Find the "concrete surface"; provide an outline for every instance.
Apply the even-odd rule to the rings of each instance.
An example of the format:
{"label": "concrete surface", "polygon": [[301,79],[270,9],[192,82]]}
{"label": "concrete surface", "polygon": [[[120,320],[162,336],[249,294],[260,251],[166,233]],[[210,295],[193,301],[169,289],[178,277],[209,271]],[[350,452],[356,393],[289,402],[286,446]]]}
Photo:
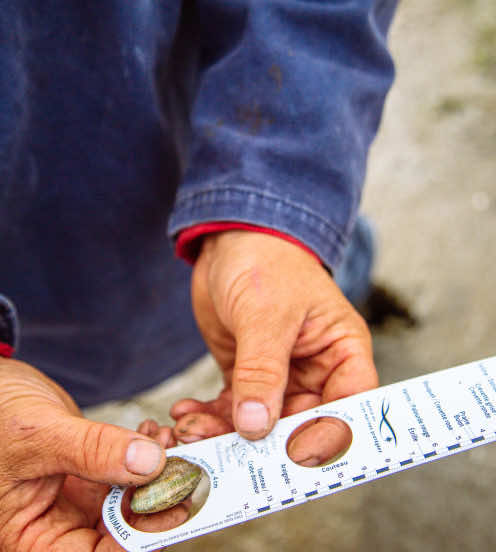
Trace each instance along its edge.
{"label": "concrete surface", "polygon": [[[496,354],[496,261],[496,2],[492,0],[406,0],[400,7],[389,39],[397,65],[397,80],[388,100],[381,131],[372,151],[363,208],[376,222],[382,245],[375,278],[399,291],[409,302],[421,323],[412,329],[392,321],[374,333],[376,363],[383,384]],[[369,550],[416,551],[488,551],[496,547],[496,528],[494,524],[496,447],[488,446],[390,477],[309,504],[172,547],[175,552],[211,551],[260,552],[267,550],[364,552]],[[174,399],[183,396],[212,397],[220,385],[212,361],[208,358],[165,385],[125,403],[117,403],[88,411],[90,417],[132,427],[149,415],[167,424],[167,412]]]}

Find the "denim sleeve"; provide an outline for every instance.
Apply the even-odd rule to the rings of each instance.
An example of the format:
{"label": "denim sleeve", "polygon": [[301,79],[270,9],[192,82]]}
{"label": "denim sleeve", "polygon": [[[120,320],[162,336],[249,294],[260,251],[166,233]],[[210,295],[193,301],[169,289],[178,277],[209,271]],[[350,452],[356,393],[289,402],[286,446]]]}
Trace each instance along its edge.
{"label": "denim sleeve", "polygon": [[201,67],[197,92],[191,115],[193,136],[188,171],[177,193],[175,207],[169,222],[169,235],[176,236],[182,229],[208,221],[238,221],[269,227],[291,235],[309,247],[333,270],[338,266],[355,221],[365,174],[368,149],[378,127],[386,94],[393,80],[394,68],[387,49],[386,36],[396,4],[396,0],[232,0],[199,0],[196,4],[201,52]]}
{"label": "denim sleeve", "polygon": [[0,356],[10,356],[16,349],[18,345],[19,333],[19,326],[17,312],[12,302],[4,295],[0,294]]}

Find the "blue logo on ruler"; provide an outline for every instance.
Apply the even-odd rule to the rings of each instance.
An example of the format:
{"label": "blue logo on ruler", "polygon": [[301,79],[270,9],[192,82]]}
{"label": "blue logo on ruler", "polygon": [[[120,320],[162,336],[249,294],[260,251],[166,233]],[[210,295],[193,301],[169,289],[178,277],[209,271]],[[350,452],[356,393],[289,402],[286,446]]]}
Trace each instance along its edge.
{"label": "blue logo on ruler", "polygon": [[387,418],[390,408],[390,404],[385,397],[382,402],[381,409],[381,420],[379,426],[379,430],[382,438],[387,442],[394,442],[395,447],[397,444],[397,438],[394,430]]}

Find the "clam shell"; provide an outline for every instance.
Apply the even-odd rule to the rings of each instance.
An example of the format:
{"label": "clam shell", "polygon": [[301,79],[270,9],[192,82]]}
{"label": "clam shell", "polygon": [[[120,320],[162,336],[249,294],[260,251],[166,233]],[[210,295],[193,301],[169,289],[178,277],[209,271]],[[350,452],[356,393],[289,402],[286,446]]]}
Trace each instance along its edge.
{"label": "clam shell", "polygon": [[166,465],[163,471],[156,479],[145,485],[138,487],[135,491],[131,501],[131,509],[134,513],[143,514],[153,513],[165,510],[171,508],[179,503],[189,496],[195,489],[199,483],[202,476],[202,472],[200,467],[180,457],[171,457],[167,459]]}

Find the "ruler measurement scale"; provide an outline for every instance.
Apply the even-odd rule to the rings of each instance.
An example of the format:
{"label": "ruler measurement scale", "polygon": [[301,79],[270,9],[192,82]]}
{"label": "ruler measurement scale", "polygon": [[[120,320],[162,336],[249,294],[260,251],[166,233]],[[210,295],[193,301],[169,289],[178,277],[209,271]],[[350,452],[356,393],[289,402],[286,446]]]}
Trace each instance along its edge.
{"label": "ruler measurement scale", "polygon": [[[496,357],[484,360],[399,382],[314,408],[280,420],[268,438],[254,442],[248,441],[233,433],[169,449],[168,456],[181,456],[201,466],[210,478],[210,494],[198,513],[179,527],[159,533],[145,533],[130,527],[122,517],[121,502],[126,488],[113,487],[104,504],[102,513],[105,524],[118,543],[128,551],[151,551],[331,494],[420,465],[446,457],[496,440]],[[353,441],[348,451],[335,462],[321,467],[307,468],[293,463],[286,454],[286,441],[293,430],[307,420],[324,416],[337,417],[346,422],[353,432]]]}

